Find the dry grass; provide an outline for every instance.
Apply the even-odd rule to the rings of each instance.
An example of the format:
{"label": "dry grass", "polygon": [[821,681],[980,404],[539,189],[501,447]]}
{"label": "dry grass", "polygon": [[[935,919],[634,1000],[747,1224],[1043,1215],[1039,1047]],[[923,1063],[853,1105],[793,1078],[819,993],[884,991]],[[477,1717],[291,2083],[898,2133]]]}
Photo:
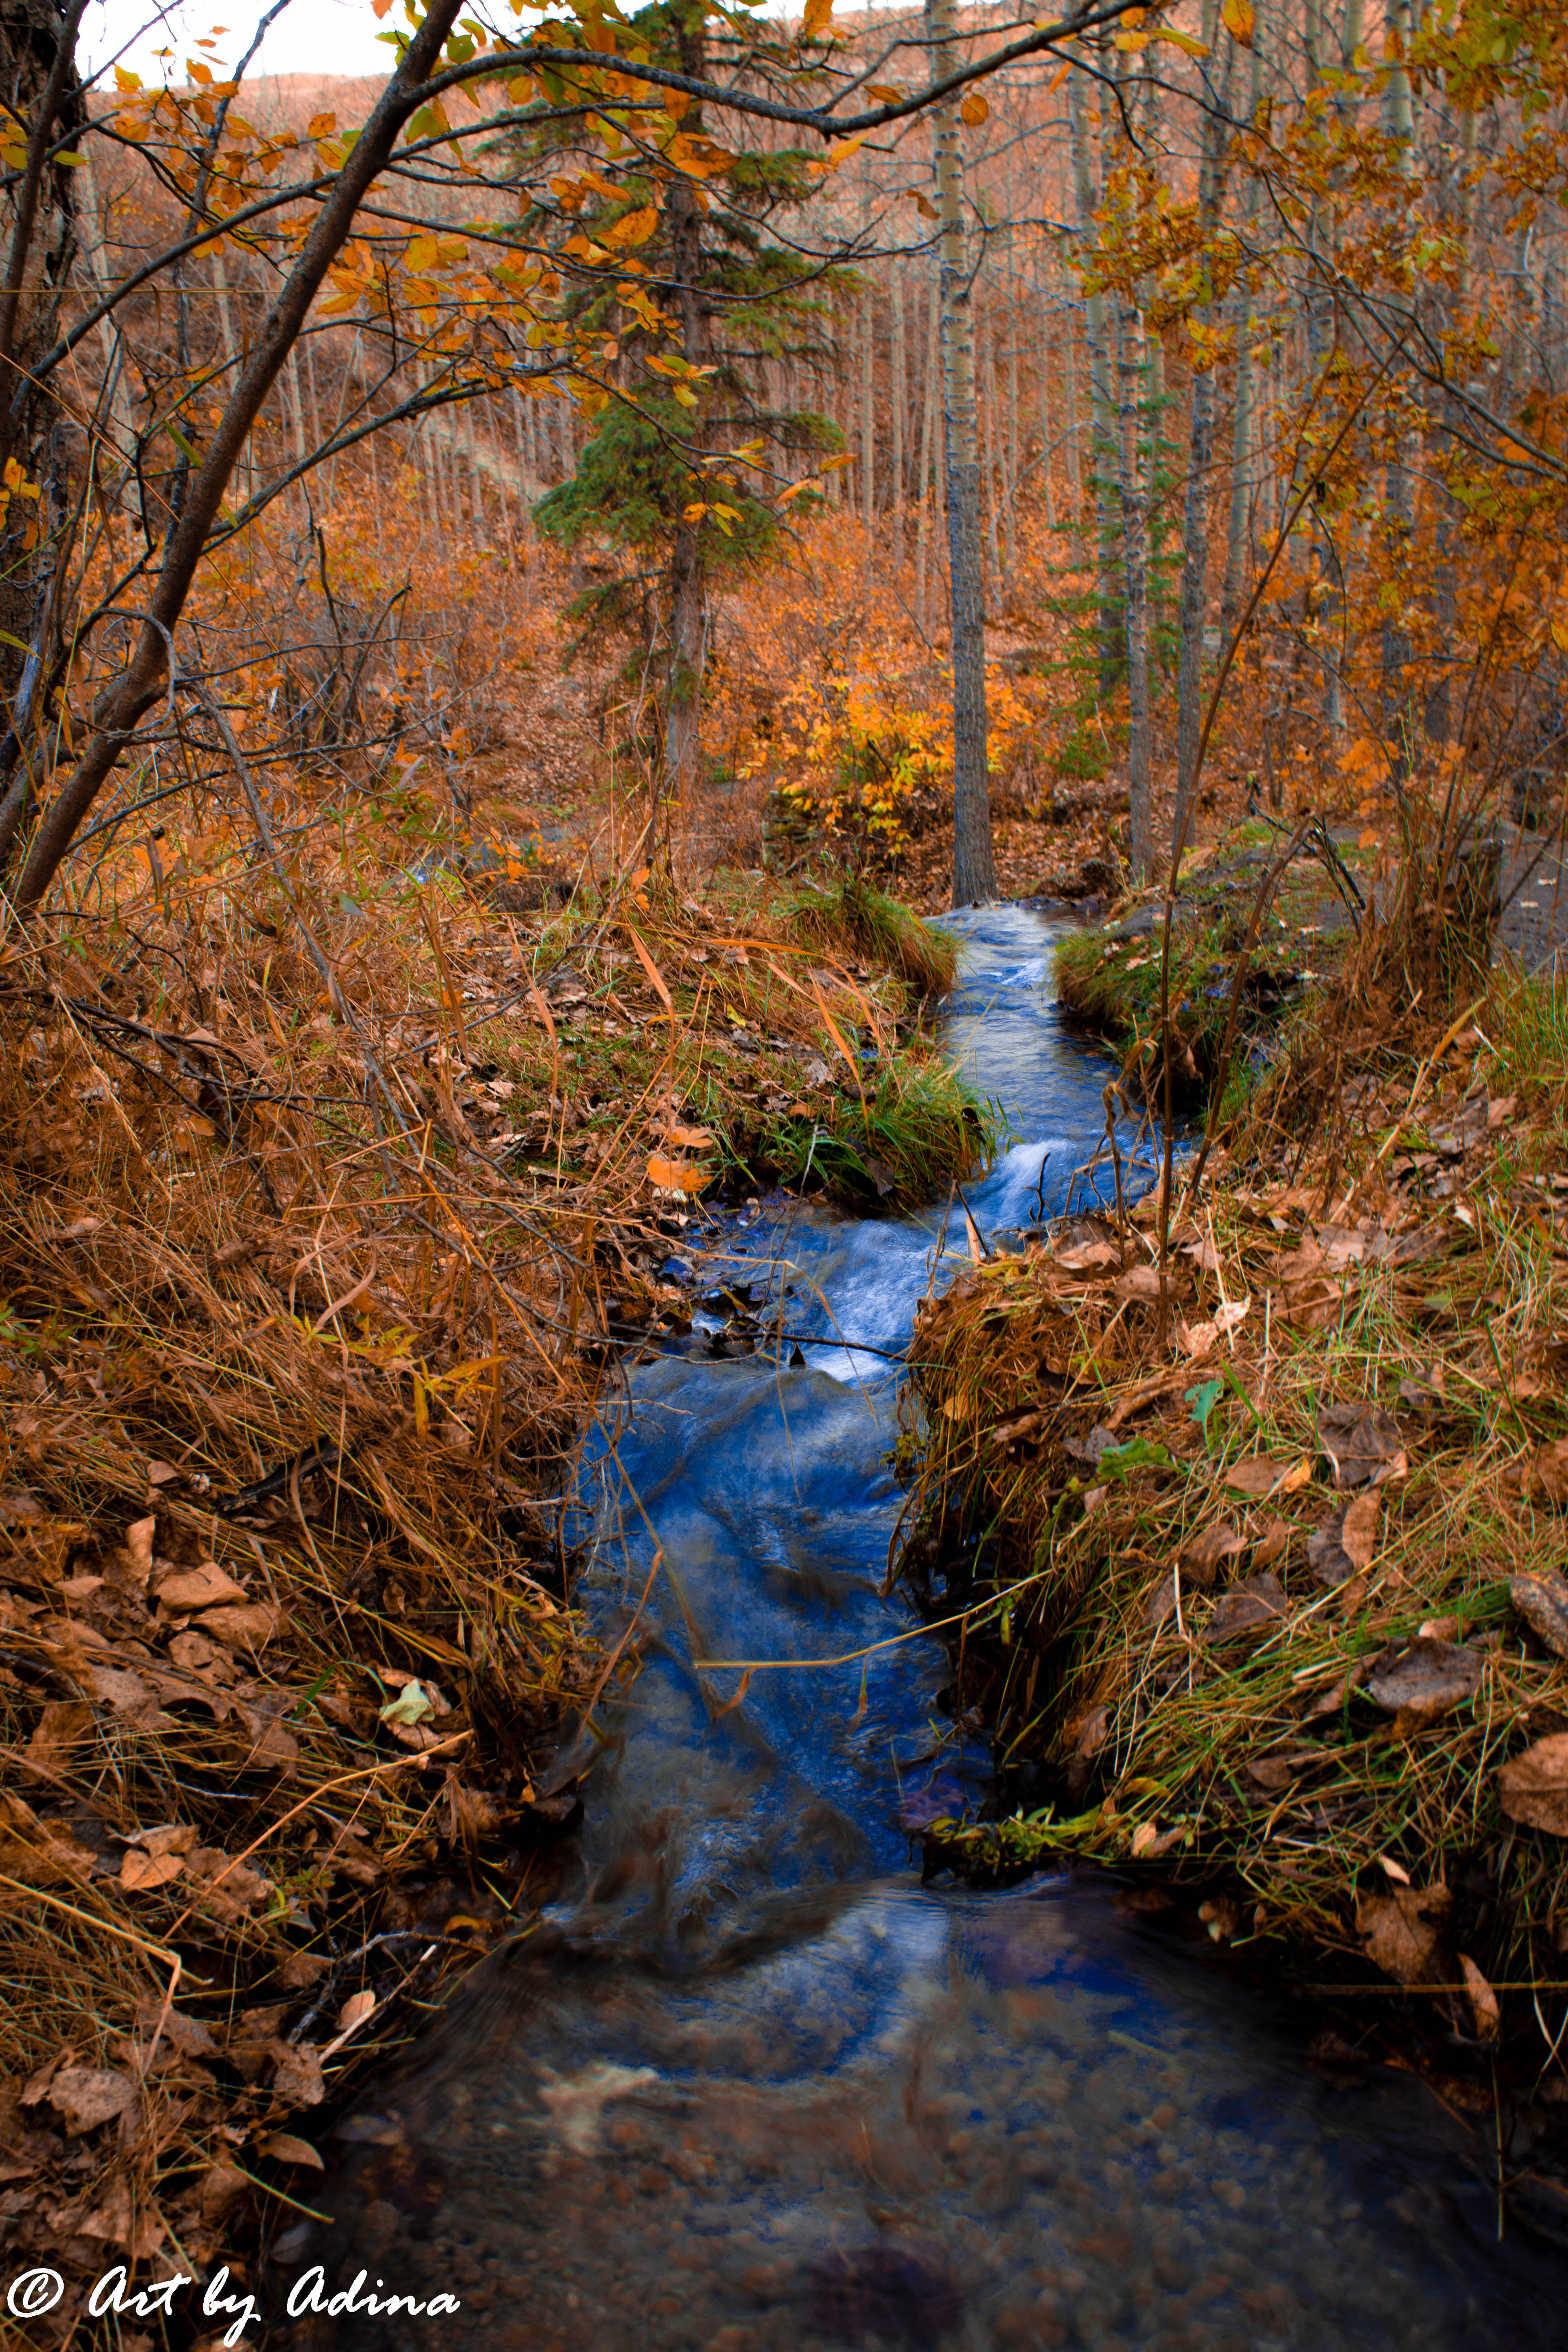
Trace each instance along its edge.
{"label": "dry grass", "polygon": [[[934,1065],[910,1034],[902,979],[800,946],[762,881],[723,882],[702,906],[646,871],[608,871],[584,847],[561,905],[509,911],[444,871],[413,884],[399,840],[337,805],[328,825],[300,784],[289,861],[258,859],[248,833],[204,839],[205,880],[167,877],[184,847],[171,826],[161,887],[130,867],[109,877],[110,922],[64,915],[46,940],[5,944],[0,961],[0,1399],[5,1814],[0,1822],[1,2077],[10,2250],[57,2265],[74,2282],[59,2323],[114,2256],[177,2246],[186,2267],[242,2253],[260,2206],[310,2199],[310,2111],[411,2024],[410,1997],[528,1920],[591,1742],[548,1772],[563,1731],[629,1664],[594,1654],[572,1612],[559,1510],[584,1423],[618,1358],[690,1310],[658,1277],[699,1189],[784,1164],[800,1129],[846,1183],[880,1089],[860,1075],[870,1045],[886,1087],[921,1102]],[[981,1147],[959,1089],[943,1135],[962,1163]]]}
{"label": "dry grass", "polygon": [[[1168,1306],[1160,1305],[1156,1210],[1147,1202],[1124,1224],[1079,1223],[1022,1256],[979,1268],[925,1312],[916,1339],[922,1440],[909,1575],[971,1603],[960,1695],[1000,1724],[1002,1750],[1035,1792],[1012,1818],[953,1827],[951,1849],[979,1867],[1080,1854],[1204,1884],[1210,1932],[1227,1940],[1285,1942],[1352,1984],[1387,1979],[1431,1993],[1456,2031],[1487,2049],[1510,2040],[1525,2072],[1561,2063],[1568,1981],[1568,1909],[1560,1895],[1568,1787],[1528,1819],[1504,1769],[1568,1729],[1568,1609],[1551,1635],[1568,1501],[1563,1385],[1568,1232],[1562,999],[1545,986],[1498,979],[1489,1002],[1417,1066],[1367,1041],[1354,1067],[1339,1035],[1331,1115],[1283,1176],[1255,1158],[1227,1158],[1175,1213]],[[1386,1417],[1378,1483],[1338,1486],[1324,1408],[1368,1403]]]}

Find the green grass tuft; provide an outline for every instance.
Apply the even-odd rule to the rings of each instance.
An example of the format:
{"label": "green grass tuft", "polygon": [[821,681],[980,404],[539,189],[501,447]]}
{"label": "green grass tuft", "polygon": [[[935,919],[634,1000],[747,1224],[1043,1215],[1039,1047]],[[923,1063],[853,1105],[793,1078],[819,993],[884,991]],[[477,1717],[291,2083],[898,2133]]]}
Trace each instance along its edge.
{"label": "green grass tuft", "polygon": [[790,920],[798,936],[826,948],[847,950],[895,973],[920,997],[939,993],[952,986],[956,971],[956,945],[950,936],[927,922],[901,902],[858,876],[847,874],[827,887],[811,887],[800,893],[790,910]]}

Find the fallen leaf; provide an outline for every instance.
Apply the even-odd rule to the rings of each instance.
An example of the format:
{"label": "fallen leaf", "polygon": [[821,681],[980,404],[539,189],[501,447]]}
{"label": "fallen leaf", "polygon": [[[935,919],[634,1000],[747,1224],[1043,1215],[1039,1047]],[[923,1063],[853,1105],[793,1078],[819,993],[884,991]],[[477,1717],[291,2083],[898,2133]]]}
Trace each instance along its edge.
{"label": "fallen leaf", "polygon": [[297,2136],[286,2133],[268,2133],[258,2141],[258,2153],[279,2162],[325,2170],[323,2159],[310,2144]]}
{"label": "fallen leaf", "polygon": [[136,2101],[136,2084],[125,2074],[108,2070],[67,2065],[54,2075],[47,2091],[48,2103],[65,2118],[68,2137],[77,2137],[125,2112]]}
{"label": "fallen leaf", "polygon": [[147,1892],[170,1883],[180,1875],[184,1867],[183,1858],[174,1853],[147,1853],[133,1848],[127,1851],[122,1860],[119,1878],[120,1884],[130,1892]]}
{"label": "fallen leaf", "polygon": [[1554,1655],[1568,1659],[1568,1582],[1554,1569],[1537,1573],[1522,1573],[1510,1580],[1510,1595],[1511,1605]]}
{"label": "fallen leaf", "polygon": [[1271,1573],[1263,1573],[1228,1590],[1215,1605],[1205,1632],[1210,1643],[1224,1643],[1277,1622],[1285,1613],[1287,1603],[1281,1586]]}
{"label": "fallen leaf", "polygon": [[157,2031],[161,2043],[167,2043],[184,2056],[201,2057],[217,2055],[217,2045],[208,2027],[203,2021],[170,2007],[166,2011],[162,1998],[145,1993],[137,2007],[137,2028],[149,2038]]}
{"label": "fallen leaf", "polygon": [[1246,1769],[1247,1779],[1257,1787],[1267,1793],[1277,1794],[1290,1787],[1297,1769],[1287,1759],[1280,1757],[1263,1757],[1247,1762]]}
{"label": "fallen leaf", "polygon": [[1226,1473],[1226,1485],[1255,1500],[1266,1499],[1277,1494],[1298,1490],[1310,1481],[1312,1465],[1310,1456],[1293,1460],[1266,1455],[1247,1457],[1232,1465]]}
{"label": "fallen leaf", "polygon": [[1500,1811],[1510,1822],[1568,1838],[1568,1734],[1556,1734],[1539,1741],[1500,1768],[1497,1776]]}
{"label": "fallen leaf", "polygon": [[277,2095],[291,2106],[310,2106],[321,2104],[326,2094],[319,2052],[310,2043],[290,2044],[276,2039],[268,2044],[268,2053],[274,2062],[272,2087]]}
{"label": "fallen leaf", "polygon": [[1317,1426],[1320,1442],[1333,1468],[1335,1485],[1343,1488],[1379,1484],[1408,1475],[1408,1465],[1395,1421],[1374,1402],[1364,1401],[1325,1406],[1319,1413]]}
{"label": "fallen leaf", "polygon": [[366,1989],[351,1996],[343,2004],[338,2015],[337,2023],[340,2032],[350,2032],[374,2011],[377,2005],[376,1997],[373,1990]]}
{"label": "fallen leaf", "polygon": [[153,1567],[153,1548],[156,1524],[155,1517],[147,1517],[131,1525],[126,1531],[125,1549],[132,1572],[139,1581],[145,1582],[151,1574]]}
{"label": "fallen leaf", "polygon": [[1194,1535],[1181,1548],[1180,1559],[1184,1576],[1199,1586],[1212,1587],[1222,1561],[1247,1549],[1247,1541],[1234,1521],[1224,1518]]}
{"label": "fallen leaf", "polygon": [[435,1710],[423,1685],[416,1679],[410,1679],[405,1685],[398,1697],[389,1702],[378,1711],[378,1719],[390,1726],[414,1727],[433,1715]]}
{"label": "fallen leaf", "polygon": [[73,1836],[44,1822],[19,1797],[0,1790],[0,1872],[28,1885],[42,1886],[84,1882],[91,1875],[94,1854]]}
{"label": "fallen leaf", "polygon": [[1308,1563],[1316,1580],[1331,1589],[1344,1584],[1352,1574],[1368,1570],[1375,1548],[1377,1522],[1381,1507],[1381,1496],[1374,1489],[1361,1495],[1337,1511],[1308,1537]]}
{"label": "fallen leaf", "polygon": [[1283,1557],[1289,1549],[1291,1535],[1290,1525],[1283,1517],[1274,1517],[1253,1554],[1253,1564],[1255,1570],[1271,1567]]}
{"label": "fallen leaf", "polygon": [[1050,1261],[1051,1265],[1070,1273],[1080,1274],[1094,1271],[1118,1262],[1120,1252],[1108,1241],[1096,1239],[1072,1245],[1057,1253]]}
{"label": "fallen leaf", "polygon": [[1568,1507],[1568,1438],[1548,1446],[1542,1446],[1532,1458],[1524,1474],[1523,1485],[1526,1496],[1540,1496],[1559,1508]]}
{"label": "fallen leaf", "polygon": [[243,1644],[258,1651],[275,1636],[280,1622],[280,1612],[270,1603],[250,1602],[241,1605],[225,1605],[204,1612],[199,1621],[201,1630],[230,1645]]}
{"label": "fallen leaf", "polygon": [[682,1150],[700,1150],[712,1144],[716,1139],[713,1131],[705,1129],[689,1127],[677,1123],[670,1126],[667,1131],[666,1140]]}
{"label": "fallen leaf", "polygon": [[1179,1319],[1175,1328],[1178,1343],[1194,1360],[1199,1360],[1210,1353],[1216,1343],[1219,1335],[1216,1324],[1212,1321],[1202,1321],[1194,1325]]}
{"label": "fallen leaf", "polygon": [[1154,1265],[1143,1265],[1130,1269],[1111,1285],[1114,1297],[1128,1302],[1156,1302],[1161,1295],[1161,1280],[1158,1269]]}
{"label": "fallen leaf", "polygon": [[1488,2041],[1496,2039],[1500,2030],[1500,2011],[1496,1993],[1481,1970],[1466,1954],[1458,1955],[1458,1963],[1468,1991],[1478,2040]]}
{"label": "fallen leaf", "polygon": [[235,1924],[246,1916],[250,1906],[271,1894],[271,1882],[242,1863],[234,1862],[219,1848],[199,1848],[187,1857],[186,1874],[198,1892],[192,1898],[197,1907],[223,1924]]}
{"label": "fallen leaf", "polygon": [[1437,1640],[1418,1637],[1413,1642],[1384,1651],[1373,1662],[1366,1687],[1377,1705],[1398,1718],[1395,1728],[1403,1733],[1422,1727],[1475,1696],[1482,1679],[1483,1659],[1479,1652]]}
{"label": "fallen leaf", "polygon": [[687,1194],[699,1192],[710,1180],[710,1171],[699,1163],[675,1160],[658,1152],[648,1158],[646,1172],[649,1182],[658,1190]]}
{"label": "fallen leaf", "polygon": [[1449,1891],[1442,1885],[1419,1891],[1408,1886],[1394,1885],[1390,1892],[1363,1895],[1358,1906],[1357,1926],[1370,1958],[1384,1973],[1397,1982],[1410,1984],[1436,1981],[1445,1974],[1441,1953],[1441,1925],[1452,1905]]}
{"label": "fallen leaf", "polygon": [[171,1614],[199,1611],[225,1602],[247,1602],[245,1590],[214,1562],[207,1559],[188,1570],[175,1570],[158,1575],[153,1587],[160,1607]]}
{"label": "fallen leaf", "polygon": [[23,1755],[26,1762],[37,1769],[51,1771],[58,1769],[72,1749],[91,1734],[94,1719],[91,1706],[84,1701],[46,1701]]}

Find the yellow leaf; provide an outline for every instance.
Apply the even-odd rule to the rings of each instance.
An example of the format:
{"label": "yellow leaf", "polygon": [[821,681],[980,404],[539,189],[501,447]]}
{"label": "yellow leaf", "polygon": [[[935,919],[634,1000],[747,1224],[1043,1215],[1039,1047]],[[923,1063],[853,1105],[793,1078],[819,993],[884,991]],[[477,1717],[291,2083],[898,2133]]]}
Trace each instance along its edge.
{"label": "yellow leaf", "polygon": [[1222,18],[1225,26],[1238,45],[1249,49],[1254,46],[1255,14],[1252,0],[1222,0]]}
{"label": "yellow leaf", "polygon": [[989,110],[986,100],[977,92],[973,92],[963,100],[960,109],[961,121],[967,125],[973,127],[984,123],[988,118]]}
{"label": "yellow leaf", "polygon": [[816,40],[824,33],[831,18],[834,0],[806,0],[803,26],[803,37],[808,40]]}
{"label": "yellow leaf", "polygon": [[1119,51],[1135,53],[1143,50],[1148,45],[1149,36],[1142,33],[1121,33],[1114,37],[1114,46]]}
{"label": "yellow leaf", "polygon": [[1191,35],[1167,26],[1154,29],[1150,37],[1172,44],[1189,55],[1198,58],[1206,58],[1210,53],[1207,44]]}
{"label": "yellow leaf", "polygon": [[1560,650],[1568,652],[1568,617],[1554,614],[1551,622],[1551,634],[1554,642]]}

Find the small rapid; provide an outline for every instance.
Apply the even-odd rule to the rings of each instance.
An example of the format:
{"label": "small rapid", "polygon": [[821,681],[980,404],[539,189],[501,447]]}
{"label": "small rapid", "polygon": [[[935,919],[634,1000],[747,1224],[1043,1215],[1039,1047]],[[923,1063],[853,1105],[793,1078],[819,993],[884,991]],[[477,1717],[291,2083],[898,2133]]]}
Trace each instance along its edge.
{"label": "small rapid", "polygon": [[[1482,2148],[1405,2077],[1315,2073],[1295,2017],[1152,1929],[1106,1880],[1056,1874],[992,1894],[920,1881],[917,1830],[984,1795],[990,1760],[983,1738],[942,1711],[949,1659],[886,1578],[904,1496],[893,1469],[901,1362],[921,1297],[969,1262],[966,1225],[943,1203],[904,1220],[859,1221],[777,1200],[701,1237],[725,1272],[778,1302],[789,1337],[776,1358],[666,1355],[638,1365],[585,1453],[579,1499],[589,1563],[577,1593],[603,1640],[636,1644],[639,1674],[604,1720],[582,1829],[548,1918],[476,1971],[400,2073],[367,2091],[339,2126],[335,2168],[276,2257],[285,2279],[320,2262],[331,2284],[363,2267],[404,2296],[458,2298],[457,2314],[337,2317],[305,2341],[384,2352],[486,2346],[505,2352],[826,2352],[831,2346],[1071,2347],[1463,2352],[1561,2341],[1561,2252],[1519,2226],[1500,2246]],[[1103,1130],[1106,1068],[1063,1028],[1050,994],[1051,925],[1025,909],[987,908],[953,919],[963,954],[946,1042],[978,1089],[1000,1102],[1016,1140],[966,1199],[982,1233],[1002,1237],[1058,1213]]]}

